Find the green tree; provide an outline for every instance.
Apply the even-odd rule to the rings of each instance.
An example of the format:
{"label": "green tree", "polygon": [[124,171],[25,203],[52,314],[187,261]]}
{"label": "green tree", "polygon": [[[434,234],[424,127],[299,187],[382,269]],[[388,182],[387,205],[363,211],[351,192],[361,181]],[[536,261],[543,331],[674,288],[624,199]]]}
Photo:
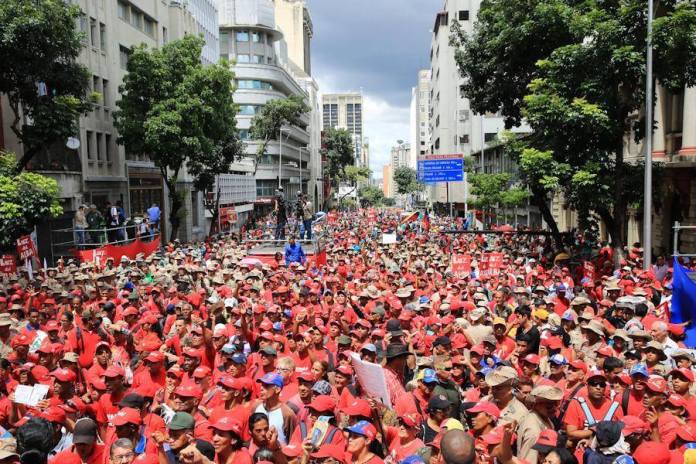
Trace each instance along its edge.
{"label": "green tree", "polygon": [[7,96],[12,115],[9,126],[23,146],[23,155],[16,165],[17,172],[26,168],[35,155],[57,143],[65,144],[67,138],[78,134],[78,117],[92,109],[93,96],[88,93],[89,74],[86,68],[75,61],[82,49],[81,34],[74,28],[80,14],[80,9],[61,0],[3,0],[0,5],[0,93]]}
{"label": "green tree", "polygon": [[381,188],[367,185],[359,189],[358,195],[361,199],[361,203],[365,206],[380,206],[384,199],[384,194]]}
{"label": "green tree", "polygon": [[525,205],[530,195],[526,188],[518,186],[515,186],[501,193],[501,203],[504,208],[504,212],[505,222],[507,222],[507,210],[512,209],[516,224],[517,212],[517,208],[521,206]]}
{"label": "green tree", "polygon": [[56,180],[31,172],[23,172],[17,175],[18,170],[16,157],[14,153],[0,152],[0,249],[14,249],[16,239],[23,235],[30,233],[35,225],[47,219],[59,216],[63,211],[59,203],[60,188]]}
{"label": "green tree", "polygon": [[504,192],[507,191],[510,180],[510,175],[506,173],[488,174],[468,174],[468,180],[471,186],[470,192],[475,198],[472,202],[477,208],[484,209],[490,209],[502,202]]}
{"label": "green tree", "polygon": [[325,173],[329,176],[332,186],[337,187],[338,181],[344,178],[346,167],[351,166],[355,164],[355,153],[354,146],[351,134],[346,129],[339,129],[329,128],[322,133],[322,147],[321,152],[326,161]]}
{"label": "green tree", "polygon": [[339,200],[339,203],[343,201],[343,199],[355,192],[358,187],[358,183],[363,181],[369,179],[371,172],[368,168],[364,167],[350,166],[345,166],[339,180],[348,183],[352,188],[345,193]]}
{"label": "green tree", "polygon": [[286,98],[271,100],[265,103],[260,112],[252,120],[250,131],[251,138],[260,142],[257,148],[257,156],[260,157],[265,155],[269,143],[273,140],[279,140],[281,128],[286,125],[304,127],[307,125],[301,121],[301,117],[309,111],[309,107],[305,104],[304,97],[300,95],[292,95]]}
{"label": "green tree", "polygon": [[394,171],[393,178],[397,188],[397,193],[402,194],[409,194],[418,192],[424,190],[424,184],[417,181],[417,174],[415,170],[406,166],[401,166]]}
{"label": "green tree", "polygon": [[232,88],[230,83],[232,75],[227,64],[203,66],[200,60],[203,38],[188,35],[181,39],[170,42],[159,49],[149,49],[144,45],[134,47],[128,61],[128,72],[120,89],[123,98],[117,102],[119,109],[114,115],[116,126],[119,132],[119,141],[132,153],[147,155],[159,169],[167,187],[170,200],[169,221],[171,225],[171,240],[177,237],[181,218],[185,214],[184,203],[185,192],[179,192],[177,184],[180,174],[187,165],[196,173],[202,175],[210,169],[221,170],[226,161],[216,160],[218,156],[233,158],[238,151],[233,124],[235,108],[230,97]]}
{"label": "green tree", "polygon": [[[634,115],[641,112],[645,102],[646,4],[644,0],[603,1],[547,0],[487,0],[482,3],[474,33],[468,36],[455,25],[451,42],[458,47],[456,58],[464,80],[463,92],[471,101],[472,109],[478,113],[501,111],[508,127],[518,124],[524,116],[537,135],[526,142],[529,148],[552,153],[553,161],[568,169],[561,173],[558,184],[570,204],[579,210],[597,213],[606,224],[618,259],[626,237],[627,205],[639,200],[642,189],[635,184],[637,167],[624,161],[624,140],[631,134],[635,120]],[[660,83],[673,91],[696,84],[696,9],[694,2],[667,0],[660,3],[659,16],[654,22],[655,72]],[[539,206],[540,197],[532,191],[534,202]]]}

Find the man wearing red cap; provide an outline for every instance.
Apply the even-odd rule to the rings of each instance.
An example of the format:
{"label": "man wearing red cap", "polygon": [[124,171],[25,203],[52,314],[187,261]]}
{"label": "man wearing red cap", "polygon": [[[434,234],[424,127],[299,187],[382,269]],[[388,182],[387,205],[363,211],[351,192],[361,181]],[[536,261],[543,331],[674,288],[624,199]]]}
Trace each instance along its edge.
{"label": "man wearing red cap", "polygon": [[177,412],[182,412],[190,414],[195,419],[194,437],[208,441],[212,438],[212,431],[208,420],[198,408],[203,395],[201,388],[193,382],[183,383],[174,390],[173,401],[173,410]]}
{"label": "man wearing red cap", "polygon": [[111,417],[119,411],[118,403],[122,400],[126,393],[125,378],[125,372],[123,368],[111,365],[105,372],[103,376],[106,384],[107,393],[101,396],[96,404],[91,405],[90,411],[95,415],[99,428],[101,436],[105,436],[106,428],[111,422]]}
{"label": "man wearing red cap", "polygon": [[602,420],[620,420],[623,415],[619,403],[607,397],[607,380],[603,372],[597,370],[589,371],[586,377],[587,385],[587,397],[577,396],[571,400],[563,420],[569,438],[575,441],[592,437],[594,432],[590,427]]}
{"label": "man wearing red cap", "polygon": [[321,442],[312,442],[315,448],[329,444],[333,444],[345,448],[345,439],[342,432],[336,426],[335,410],[337,405],[334,399],[327,395],[316,395],[307,407],[308,411],[307,417],[302,421],[298,421],[297,425],[291,438],[290,444],[301,445],[307,438],[312,436],[314,427],[320,417],[327,418],[326,431],[322,433]]}
{"label": "man wearing red cap", "polygon": [[140,370],[133,376],[132,389],[136,389],[143,385],[148,385],[153,383],[161,387],[164,387],[166,380],[166,373],[164,367],[164,354],[159,351],[151,351],[144,359],[144,368]]}

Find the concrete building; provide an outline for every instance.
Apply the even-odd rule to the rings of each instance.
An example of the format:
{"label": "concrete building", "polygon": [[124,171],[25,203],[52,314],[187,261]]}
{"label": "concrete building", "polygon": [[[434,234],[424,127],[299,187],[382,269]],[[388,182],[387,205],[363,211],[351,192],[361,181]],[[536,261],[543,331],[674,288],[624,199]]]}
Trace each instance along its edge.
{"label": "concrete building", "polygon": [[391,164],[383,165],[382,182],[382,190],[386,198],[393,198],[394,194],[393,176],[393,172]]}
{"label": "concrete building", "polygon": [[411,154],[409,161],[409,166],[416,170],[418,157],[428,154],[431,146],[430,129],[430,70],[420,70],[418,73],[418,83],[417,87],[412,88],[412,92],[410,118],[410,132]]}
{"label": "concrete building", "polygon": [[358,166],[365,167],[369,167],[369,160],[365,154],[363,146],[365,142],[364,138],[363,115],[363,97],[361,93],[341,93],[339,94],[326,94],[322,95],[322,131],[329,128],[340,129],[345,129],[352,135],[355,149],[355,154]]}
{"label": "concrete building", "polygon": [[[237,86],[235,101],[240,107],[237,124],[251,157],[234,168],[252,174],[256,180],[256,204],[260,212],[270,209],[275,190],[282,185],[285,191],[286,199],[290,202],[294,201],[301,189],[306,192],[310,177],[314,175],[309,169],[311,156],[310,148],[318,150],[320,143],[314,140],[314,146],[310,145],[310,130],[311,114],[302,117],[299,125],[283,127],[277,141],[272,141],[268,144],[265,155],[253,162],[259,142],[250,139],[249,134],[252,119],[268,101],[298,94],[309,101],[309,95],[305,89],[311,87],[306,81],[302,86],[295,71],[303,71],[293,67],[283,51],[288,49],[280,43],[284,35],[277,27],[275,19],[275,6],[272,0],[223,0],[221,8],[220,39],[220,55],[234,64]],[[298,77],[309,78],[304,75]]]}
{"label": "concrete building", "polygon": [[[64,216],[39,227],[39,247],[44,242],[50,242],[48,229],[71,227],[73,213],[81,203],[93,203],[102,208],[108,202],[121,201],[128,217],[140,216],[155,201],[163,207],[164,215],[168,214],[166,191],[159,172],[149,160],[127,153],[124,148],[116,143],[117,133],[113,125],[113,116],[119,96],[118,89],[125,74],[130,48],[144,43],[149,47],[158,47],[187,33],[203,34],[206,42],[201,61],[213,63],[217,58],[217,11],[214,0],[165,1],[159,0],[71,0],[83,10],[76,27],[84,34],[84,45],[78,61],[87,67],[92,75],[90,89],[101,94],[101,99],[92,112],[80,118],[79,148],[72,150],[62,147],[54,147],[38,156],[28,169],[40,171],[56,179],[62,187],[61,201],[65,211]],[[181,226],[181,238],[190,239],[196,235],[196,225],[203,218],[200,204],[186,204],[190,212],[187,223]],[[22,148],[7,126],[7,119],[10,112],[5,98],[0,102],[5,120],[2,124],[4,147],[21,155]],[[190,180],[183,176],[183,188],[190,190]],[[168,221],[162,221],[166,232]]]}
{"label": "concrete building", "polygon": [[[452,22],[456,20],[466,32],[471,34],[480,4],[480,0],[445,0],[443,8],[434,19],[430,56],[430,109],[429,113],[430,141],[428,154],[462,154],[466,156],[495,141],[497,136],[504,128],[503,119],[496,114],[477,115],[471,110],[469,101],[460,90],[462,82],[454,57],[454,49],[449,43],[450,29]],[[455,203],[455,210],[459,215],[464,213],[465,182],[454,182],[449,184],[449,199]],[[429,188],[430,202],[435,203],[443,203],[447,201],[447,183],[440,183]],[[528,132],[528,127],[513,130],[519,132]],[[421,76],[419,72],[419,88],[421,85]]]}

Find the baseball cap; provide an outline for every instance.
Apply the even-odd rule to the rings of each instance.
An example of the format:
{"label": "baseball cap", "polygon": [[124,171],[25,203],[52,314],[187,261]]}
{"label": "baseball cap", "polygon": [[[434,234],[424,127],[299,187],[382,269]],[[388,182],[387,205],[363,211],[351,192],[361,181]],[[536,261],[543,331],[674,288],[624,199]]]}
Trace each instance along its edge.
{"label": "baseball cap", "polygon": [[275,386],[279,388],[283,388],[284,384],[283,379],[281,375],[277,373],[267,373],[261,378],[256,381],[265,385],[271,385]]}
{"label": "baseball cap", "polygon": [[271,346],[265,346],[265,347],[259,351],[262,355],[263,354],[270,356],[277,356],[277,350]]}
{"label": "baseball cap", "polygon": [[368,421],[363,420],[358,422],[352,426],[345,429],[350,433],[361,435],[365,437],[369,440],[374,440],[377,433],[375,427]]}
{"label": "baseball cap", "polygon": [[94,444],[97,438],[97,425],[95,421],[89,418],[83,418],[78,420],[75,424],[73,432],[73,444]]}
{"label": "baseball cap", "polygon": [[549,359],[550,362],[556,365],[564,365],[568,364],[567,360],[566,359],[563,355],[559,353],[552,356]]}
{"label": "baseball cap", "polygon": [[640,364],[636,364],[631,368],[630,373],[631,376],[638,374],[639,374],[647,378],[649,375],[646,364],[638,363]]}
{"label": "baseball cap", "polygon": [[627,436],[634,433],[645,433],[649,431],[649,425],[642,419],[636,416],[628,415],[622,418],[621,420],[624,424],[623,432],[624,436]]}
{"label": "baseball cap", "polygon": [[330,396],[326,395],[317,395],[311,402],[308,406],[308,408],[317,412],[322,413],[332,413],[336,407],[336,402]]}
{"label": "baseball cap", "polygon": [[54,378],[60,382],[74,382],[76,379],[76,375],[73,370],[62,368],[58,368],[51,372],[51,374]]}
{"label": "baseball cap", "polygon": [[143,407],[144,403],[144,396],[138,393],[127,393],[123,398],[118,404],[120,406],[124,408],[131,408],[139,410]]}
{"label": "baseball cap", "polygon": [[676,375],[674,374],[680,375],[687,379],[690,383],[694,381],[694,374],[692,370],[691,369],[683,368],[677,368],[670,371],[669,375],[671,376]]}
{"label": "baseball cap", "polygon": [[228,432],[232,432],[241,437],[242,435],[242,426],[240,422],[234,417],[234,415],[229,412],[210,425],[214,429]]}
{"label": "baseball cap", "polygon": [[65,424],[67,416],[66,411],[62,408],[58,406],[50,406],[39,416],[42,417],[50,422]]}
{"label": "baseball cap", "polygon": [[531,448],[542,453],[547,453],[553,448],[557,447],[558,441],[558,434],[555,430],[551,429],[545,429],[540,432],[538,437],[535,443]]}
{"label": "baseball cap", "polygon": [[371,417],[372,414],[370,405],[368,401],[364,399],[360,398],[356,398],[346,407],[344,408],[342,412],[349,416],[354,416]]}
{"label": "baseball cap", "polygon": [[114,426],[119,426],[127,424],[140,425],[142,421],[139,411],[133,408],[127,407],[117,412],[112,418],[111,422],[112,422]]}
{"label": "baseball cap", "polygon": [[410,455],[399,461],[399,464],[425,464],[425,462],[421,456],[417,455]]}
{"label": "baseball cap", "polygon": [[671,456],[669,448],[665,443],[652,441],[644,441],[633,451],[633,459],[639,464],[667,464],[670,462]]}
{"label": "baseball cap", "polygon": [[103,376],[106,377],[123,377],[125,376],[125,372],[123,368],[119,366],[115,365],[111,365],[104,371]]}
{"label": "baseball cap", "polygon": [[440,394],[438,395],[433,395],[428,402],[428,409],[446,409],[450,408],[451,404],[445,395]]}
{"label": "baseball cap", "polygon": [[15,457],[20,458],[16,451],[16,438],[2,438],[0,441],[0,460],[2,460],[11,457]]}
{"label": "baseball cap", "polygon": [[426,369],[424,370],[423,371],[423,375],[421,380],[425,383],[438,383],[438,379],[436,373],[433,369]]}
{"label": "baseball cap", "polygon": [[156,363],[164,360],[164,355],[162,352],[158,351],[151,351],[145,359],[145,361]]}
{"label": "baseball cap", "polygon": [[180,430],[193,429],[195,426],[195,421],[193,417],[189,413],[183,412],[176,412],[169,423],[167,427],[171,430]]}
{"label": "baseball cap", "polygon": [[499,419],[501,412],[497,406],[491,402],[487,401],[481,401],[473,407],[467,410],[468,413],[476,413],[483,412],[487,414],[497,420]]}
{"label": "baseball cap", "polygon": [[195,398],[201,398],[203,393],[201,389],[198,385],[190,383],[186,383],[178,386],[174,391],[175,394],[179,396]]}
{"label": "baseball cap", "polygon": [[658,375],[650,375],[645,383],[645,386],[652,391],[658,393],[666,394],[668,387],[666,380],[662,377]]}

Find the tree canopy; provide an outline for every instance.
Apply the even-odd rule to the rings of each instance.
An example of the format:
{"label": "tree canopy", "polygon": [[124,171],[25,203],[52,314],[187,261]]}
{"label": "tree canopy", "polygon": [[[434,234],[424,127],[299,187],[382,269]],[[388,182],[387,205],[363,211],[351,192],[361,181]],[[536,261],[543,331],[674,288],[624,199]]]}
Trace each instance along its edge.
{"label": "tree canopy", "polygon": [[268,144],[273,140],[278,140],[281,128],[285,125],[304,126],[300,118],[309,111],[309,107],[305,104],[304,97],[300,95],[291,95],[289,97],[271,100],[265,103],[260,112],[253,118],[250,130],[251,138],[260,142],[257,148],[257,156],[263,156],[266,152]]}
{"label": "tree canopy", "polygon": [[397,193],[402,194],[408,194],[418,192],[424,190],[424,185],[417,180],[417,174],[415,170],[407,166],[402,166],[393,171],[393,179],[397,188]]}
{"label": "tree canopy", "polygon": [[12,114],[9,126],[23,146],[23,155],[16,165],[17,172],[23,170],[38,152],[57,143],[65,144],[66,139],[79,133],[78,118],[92,108],[94,96],[89,93],[89,73],[85,67],[75,62],[82,48],[81,35],[74,26],[80,15],[80,8],[60,0],[3,0],[0,5],[0,94],[7,95]]}
{"label": "tree canopy", "polygon": [[[595,212],[605,221],[615,247],[620,249],[625,242],[627,205],[641,198],[640,177],[636,165],[624,161],[624,141],[629,135],[642,136],[639,118],[645,101],[646,5],[644,0],[604,1],[546,0],[486,0],[482,3],[474,33],[467,35],[455,25],[451,42],[457,47],[456,58],[464,81],[462,92],[470,99],[472,109],[479,113],[501,111],[508,128],[519,124],[524,116],[536,134],[523,142],[519,155],[544,163],[546,169],[532,179],[532,198],[539,207],[549,199],[539,193],[553,184],[557,184],[572,206],[581,210]],[[659,17],[654,21],[655,73],[661,84],[674,91],[696,84],[696,12],[694,2],[660,1]],[[554,166],[563,168],[554,173],[549,168]],[[534,148],[537,152],[524,152],[524,148]],[[552,182],[549,177],[558,176],[558,182]]]}
{"label": "tree canopy", "polygon": [[365,206],[379,206],[383,204],[384,198],[384,194],[381,188],[371,186],[365,186],[360,188],[358,194],[362,204]]}
{"label": "tree canopy", "polygon": [[119,110],[114,114],[115,124],[119,132],[119,140],[129,152],[147,155],[159,169],[168,188],[171,205],[169,220],[172,226],[171,237],[176,237],[183,208],[183,193],[177,191],[177,180],[187,166],[201,187],[210,186],[211,178],[217,173],[226,171],[230,161],[241,153],[235,123],[236,108],[232,99],[234,75],[226,62],[215,65],[203,66],[200,61],[203,39],[189,34],[182,39],[170,42],[159,49],[149,49],[144,45],[134,47],[128,61],[128,72],[120,89],[123,98],[117,103]]}
{"label": "tree canopy", "polygon": [[336,185],[339,180],[344,179],[346,167],[351,166],[355,163],[355,153],[354,146],[351,134],[346,129],[339,129],[329,128],[324,131],[322,135],[322,147],[321,151],[322,155],[326,160],[325,172],[331,180],[332,185]]}
{"label": "tree canopy", "polygon": [[23,235],[30,233],[35,225],[47,219],[59,216],[63,211],[59,201],[60,188],[56,180],[31,172],[23,172],[17,175],[17,164],[16,155],[12,153],[0,152],[0,249],[14,247],[16,239]]}

